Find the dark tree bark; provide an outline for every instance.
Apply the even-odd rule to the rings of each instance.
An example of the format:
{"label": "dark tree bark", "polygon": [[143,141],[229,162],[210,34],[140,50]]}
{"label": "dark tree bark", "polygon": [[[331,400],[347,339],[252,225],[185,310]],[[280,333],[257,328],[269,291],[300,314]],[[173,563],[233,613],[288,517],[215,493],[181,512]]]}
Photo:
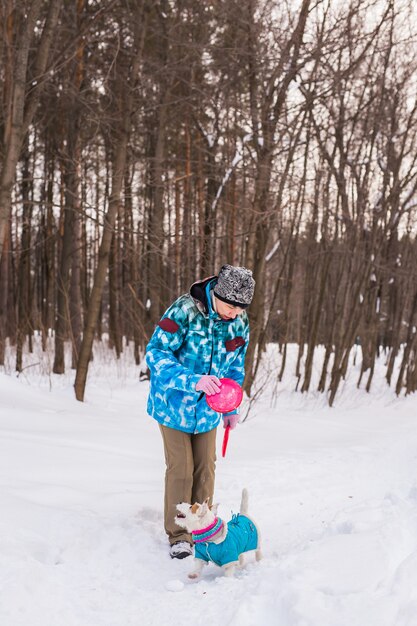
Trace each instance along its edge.
{"label": "dark tree bark", "polygon": [[16,371],[22,371],[23,348],[25,339],[32,332],[33,326],[31,322],[31,309],[30,305],[31,299],[31,260],[30,256],[31,246],[32,212],[33,214],[32,193],[32,180],[30,166],[30,158],[26,149],[23,160],[22,177],[22,203],[23,207],[22,226],[21,242],[19,264],[18,287],[17,301],[18,305],[17,339],[16,350]]}
{"label": "dark tree bark", "polygon": [[[26,15],[22,16],[19,31],[14,41],[9,41],[9,45],[14,51],[9,59],[14,68],[8,73],[11,78],[10,99],[7,105],[7,115],[4,130],[4,141],[5,150],[0,177],[0,257],[1,259],[8,219],[10,215],[12,191],[17,166],[25,135],[34,117],[41,90],[45,82],[45,71],[48,64],[53,35],[56,28],[63,0],[51,0],[47,3],[48,11],[37,49],[33,72],[36,82],[28,89],[28,74],[29,56],[32,45],[36,26],[38,22],[42,8],[45,4],[44,0],[31,0]],[[10,14],[6,16],[9,24],[11,20]],[[8,35],[12,37],[12,27]]]}

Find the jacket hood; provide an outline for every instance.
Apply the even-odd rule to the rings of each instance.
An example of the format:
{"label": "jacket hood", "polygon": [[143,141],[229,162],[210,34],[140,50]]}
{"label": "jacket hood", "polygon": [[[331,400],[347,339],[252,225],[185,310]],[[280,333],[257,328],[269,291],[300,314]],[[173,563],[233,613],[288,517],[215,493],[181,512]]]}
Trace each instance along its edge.
{"label": "jacket hood", "polygon": [[214,275],[203,279],[192,284],[190,288],[190,295],[195,299],[202,303],[206,312],[210,311],[209,310],[209,305],[208,307],[206,288],[208,284],[215,279],[217,279],[217,275]]}

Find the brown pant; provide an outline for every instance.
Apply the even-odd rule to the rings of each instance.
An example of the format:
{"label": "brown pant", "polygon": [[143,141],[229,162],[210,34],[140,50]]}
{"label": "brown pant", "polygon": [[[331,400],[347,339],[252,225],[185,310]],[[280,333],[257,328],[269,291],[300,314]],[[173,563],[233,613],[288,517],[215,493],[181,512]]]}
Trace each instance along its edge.
{"label": "brown pant", "polygon": [[186,541],[191,542],[191,537],[186,531],[175,524],[176,505],[181,502],[193,503],[197,501],[201,503],[208,497],[212,500],[214,488],[216,453],[216,429],[200,434],[193,434],[187,433],[160,425],[163,440],[166,465],[164,511],[164,521],[165,529],[171,544],[177,541]]}

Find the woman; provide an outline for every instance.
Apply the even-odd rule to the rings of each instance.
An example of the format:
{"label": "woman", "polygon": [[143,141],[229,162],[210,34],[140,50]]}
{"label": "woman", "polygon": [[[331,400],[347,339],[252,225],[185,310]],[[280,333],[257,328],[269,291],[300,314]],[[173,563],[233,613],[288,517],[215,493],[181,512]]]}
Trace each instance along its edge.
{"label": "woman", "polygon": [[148,412],[159,424],[163,440],[166,464],[165,485],[164,522],[170,545],[171,558],[184,558],[192,553],[191,536],[173,522],[178,502],[202,502],[208,497],[212,500],[214,490],[216,429],[222,418],[224,424],[234,428],[238,421],[238,410],[222,416],[209,407],[203,396],[220,392],[220,378],[229,377],[242,384],[244,377],[244,362],[249,336],[249,324],[245,310],[252,300],[255,284],[251,271],[243,267],[224,265],[217,276],[213,276],[193,284],[189,293],[181,296],[170,306],[158,324],[147,347],[146,360],[151,373]]}

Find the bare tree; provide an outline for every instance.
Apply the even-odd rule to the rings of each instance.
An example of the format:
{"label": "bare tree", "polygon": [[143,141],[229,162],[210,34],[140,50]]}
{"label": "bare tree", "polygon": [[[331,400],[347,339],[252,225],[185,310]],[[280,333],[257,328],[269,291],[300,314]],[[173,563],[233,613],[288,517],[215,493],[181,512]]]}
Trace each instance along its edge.
{"label": "bare tree", "polygon": [[121,51],[115,61],[119,66],[119,71],[116,78],[116,100],[118,107],[117,127],[115,131],[115,142],[112,177],[112,185],[108,209],[105,216],[104,229],[99,251],[99,257],[92,290],[89,303],[75,379],[75,392],[77,400],[83,401],[84,397],[89,362],[91,357],[94,337],[109,260],[110,251],[119,204],[122,191],[126,165],[128,144],[131,130],[131,119],[134,103],[135,91],[138,85],[146,25],[147,8],[146,0],[142,3],[138,3],[131,18],[133,23],[133,33],[131,49],[125,52],[126,57],[121,61],[120,57]]}

